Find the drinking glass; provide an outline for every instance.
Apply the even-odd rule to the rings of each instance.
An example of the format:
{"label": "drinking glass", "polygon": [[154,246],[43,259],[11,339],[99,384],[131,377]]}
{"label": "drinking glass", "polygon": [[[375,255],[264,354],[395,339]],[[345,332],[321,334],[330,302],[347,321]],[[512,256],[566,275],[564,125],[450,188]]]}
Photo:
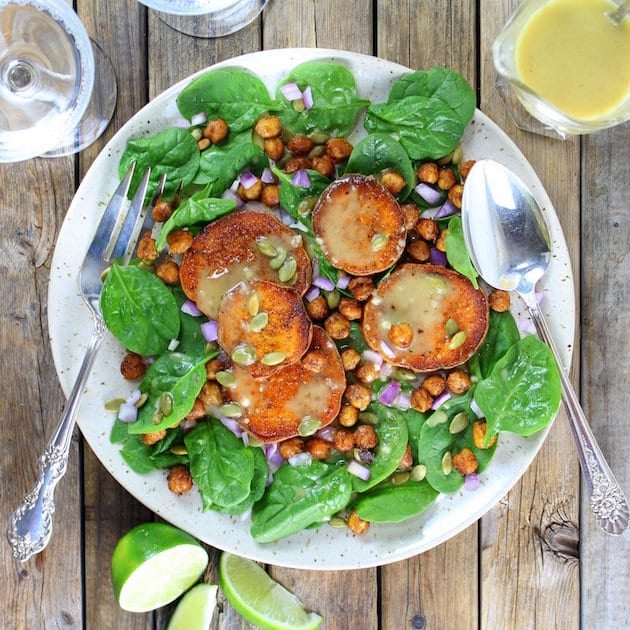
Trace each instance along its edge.
{"label": "drinking glass", "polygon": [[116,101],[116,81],[109,60],[89,37],[81,21],[68,3],[63,0],[0,0],[0,162],[18,162],[38,156],[55,157],[76,153],[90,144],[104,131],[112,116]]}
{"label": "drinking glass", "polygon": [[162,20],[176,30],[199,37],[214,38],[231,34],[243,28],[252,22],[262,11],[269,0],[138,0],[143,4],[159,12]]}

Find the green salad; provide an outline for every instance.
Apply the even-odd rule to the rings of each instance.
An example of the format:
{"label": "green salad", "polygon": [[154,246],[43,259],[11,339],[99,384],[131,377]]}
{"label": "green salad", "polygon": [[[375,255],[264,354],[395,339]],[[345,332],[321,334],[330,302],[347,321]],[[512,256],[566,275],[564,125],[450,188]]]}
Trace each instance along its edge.
{"label": "green salad", "polygon": [[[105,277],[100,306],[107,326],[125,349],[120,372],[135,385],[129,398],[107,402],[106,407],[117,415],[110,435],[128,466],[139,474],[164,469],[169,488],[178,495],[198,490],[202,509],[251,518],[251,536],[264,544],[315,526],[339,526],[361,535],[373,523],[399,522],[422,513],[443,493],[474,492],[505,431],[528,437],[552,421],[560,402],[559,374],[549,349],[512,317],[508,295],[482,286],[466,249],[461,228],[461,195],[470,164],[462,153],[461,139],[475,112],[475,93],[460,74],[444,68],[410,72],[393,83],[386,102],[371,102],[358,94],[354,76],[343,64],[314,60],[295,67],[271,93],[259,76],[239,67],[211,69],[182,89],[176,106],[190,124],[129,140],[119,165],[121,177],[136,162],[130,196],[146,167],[151,167],[151,195],[166,174],[166,186],[153,211],[155,226],[141,237],[137,257],[129,265],[113,264]],[[348,138],[362,125],[361,139],[352,144]]]}

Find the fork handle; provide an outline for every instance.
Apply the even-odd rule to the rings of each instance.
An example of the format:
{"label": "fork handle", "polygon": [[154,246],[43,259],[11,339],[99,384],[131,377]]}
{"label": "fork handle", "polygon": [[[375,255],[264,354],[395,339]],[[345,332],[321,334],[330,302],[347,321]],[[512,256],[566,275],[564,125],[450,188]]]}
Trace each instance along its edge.
{"label": "fork handle", "polygon": [[92,332],[83,361],[65,408],[52,436],[38,462],[38,477],[34,486],[25,496],[21,504],[10,517],[7,532],[7,536],[14,558],[23,562],[46,547],[50,539],[52,531],[52,518],[55,510],[54,491],[56,485],[66,472],[70,445],[81,396],[98,350],[105,334],[106,328],[101,318],[95,318]]}

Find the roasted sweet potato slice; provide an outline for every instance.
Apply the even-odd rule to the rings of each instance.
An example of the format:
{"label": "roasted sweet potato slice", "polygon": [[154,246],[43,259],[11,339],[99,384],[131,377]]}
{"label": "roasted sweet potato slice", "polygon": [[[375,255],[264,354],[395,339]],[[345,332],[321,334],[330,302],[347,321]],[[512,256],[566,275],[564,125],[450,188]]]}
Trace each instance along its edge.
{"label": "roasted sweet potato slice", "polygon": [[377,181],[372,177],[351,173],[335,181],[323,192],[313,210],[313,228],[326,258],[336,267],[354,275],[365,276],[386,270],[400,258],[406,244],[406,230],[404,214],[395,198]]}
{"label": "roasted sweet potato slice", "polygon": [[235,366],[231,368],[236,380],[234,386],[226,389],[226,397],[241,406],[242,414],[238,421],[246,431],[263,442],[276,442],[302,434],[309,434],[329,424],[338,415],[346,383],[345,372],[337,349],[334,343],[322,328],[314,326],[311,347],[300,361],[282,368],[263,378],[254,378],[248,372]]}
{"label": "roasted sweet potato slice", "polygon": [[256,377],[267,375],[281,367],[293,363],[301,358],[309,347],[312,337],[312,323],[306,311],[301,297],[293,288],[266,281],[248,281],[240,283],[227,292],[221,300],[218,315],[218,343],[234,362]]}
{"label": "roasted sweet potato slice", "polygon": [[299,294],[303,294],[310,284],[311,276],[310,260],[303,246],[301,237],[283,224],[269,212],[249,209],[243,209],[227,215],[208,225],[195,237],[189,249],[185,252],[180,268],[180,283],[187,297],[196,302],[199,309],[210,318],[216,319],[220,301],[224,293],[244,280],[262,279],[293,287]]}
{"label": "roasted sweet potato slice", "polygon": [[420,372],[451,368],[465,362],[476,351],[487,333],[489,316],[487,298],[483,290],[474,288],[469,280],[457,272],[438,265],[406,263],[400,266],[381,282],[364,308],[362,330],[368,345],[390,363]]}

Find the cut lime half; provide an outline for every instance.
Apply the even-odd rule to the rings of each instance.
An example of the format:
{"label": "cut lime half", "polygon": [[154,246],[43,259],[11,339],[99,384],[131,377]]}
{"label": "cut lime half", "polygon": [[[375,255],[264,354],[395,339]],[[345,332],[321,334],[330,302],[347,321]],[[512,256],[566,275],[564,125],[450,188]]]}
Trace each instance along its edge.
{"label": "cut lime half", "polygon": [[255,562],[224,552],[219,560],[219,580],[226,599],[243,618],[257,625],[264,630],[311,630],[317,628],[324,619],[315,613],[306,611],[301,601],[294,595],[274,580]]}
{"label": "cut lime half", "polygon": [[199,583],[186,592],[178,604],[167,626],[167,630],[209,630],[214,612],[217,605],[217,596],[218,586],[204,583]]}
{"label": "cut lime half", "polygon": [[208,554],[198,541],[185,532],[165,523],[147,523],[136,527],[125,534],[117,543],[112,558],[112,582],[116,598],[122,608],[131,612],[147,612],[170,603],[197,582],[208,564]]}

